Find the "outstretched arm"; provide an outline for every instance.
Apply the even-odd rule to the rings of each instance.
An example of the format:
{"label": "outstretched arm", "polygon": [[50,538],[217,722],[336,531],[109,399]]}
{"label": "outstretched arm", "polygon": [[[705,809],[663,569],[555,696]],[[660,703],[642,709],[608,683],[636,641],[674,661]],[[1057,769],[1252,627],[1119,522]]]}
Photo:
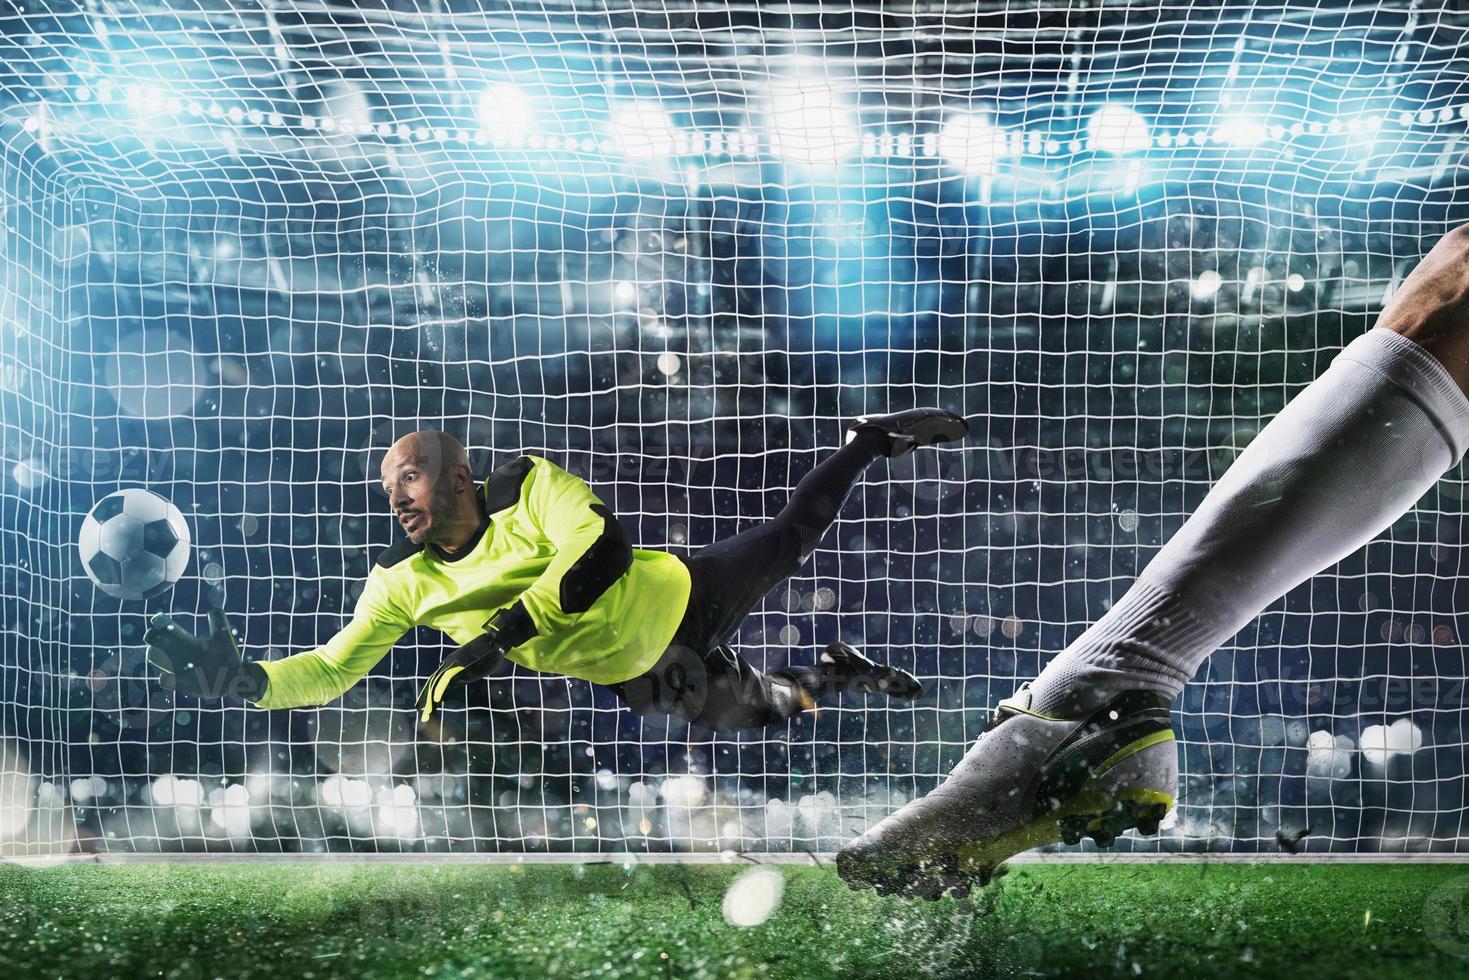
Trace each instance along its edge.
{"label": "outstretched arm", "polygon": [[350,622],[322,647],[271,662],[244,662],[222,609],[210,610],[210,635],[196,638],[163,613],[154,618],[145,636],[151,662],[161,670],[163,686],[201,697],[240,697],[269,709],[325,704],[337,698],[366,674],[413,624],[382,597],[382,581],[371,575]]}
{"label": "outstretched arm", "polygon": [[323,646],[274,661],[258,663],[267,681],[264,693],[255,703],[262,708],[273,709],[325,704],[339,697],[366,675],[407,631],[412,626],[364,605],[360,600],[353,618]]}

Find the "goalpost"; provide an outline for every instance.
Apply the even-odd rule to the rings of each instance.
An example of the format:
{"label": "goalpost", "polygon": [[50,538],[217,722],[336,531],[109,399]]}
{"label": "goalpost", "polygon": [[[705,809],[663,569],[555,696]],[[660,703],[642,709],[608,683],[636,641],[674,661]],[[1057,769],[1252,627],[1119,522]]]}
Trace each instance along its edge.
{"label": "goalpost", "polygon": [[[1456,4],[1311,4],[1221,9],[1162,3],[696,3],[672,0],[343,4],[116,1],[106,6],[54,3],[0,19],[0,456],[0,855],[191,852],[824,853],[939,781],[983,728],[990,708],[1105,611],[1256,431],[1358,333],[1436,237],[1465,218],[1466,63],[1454,57],[1469,18]],[[163,691],[140,643],[147,616],[226,607],[248,656],[274,658],[321,644],[349,613],[372,560],[396,535],[374,473],[383,449],[405,430],[441,426],[466,440],[479,473],[523,451],[544,454],[589,481],[641,546],[684,553],[768,517],[854,414],[939,403],[975,420],[972,441],[872,469],[807,567],[748,620],[739,644],[767,669],[806,661],[839,636],[920,675],[929,693],[915,705],[855,697],[758,734],[730,738],[626,712],[607,690],[522,671],[480,684],[419,727],[412,698],[448,648],[437,634],[413,633],[338,704],[276,713]],[[1462,852],[1465,845],[1464,483],[1457,470],[1382,538],[1285,598],[1214,656],[1179,704],[1181,803],[1158,839],[1119,839],[1128,852]],[[126,604],[93,588],[77,557],[76,529],[95,501],[120,487],[150,488],[183,510],[195,549],[185,578],[162,599]]]}

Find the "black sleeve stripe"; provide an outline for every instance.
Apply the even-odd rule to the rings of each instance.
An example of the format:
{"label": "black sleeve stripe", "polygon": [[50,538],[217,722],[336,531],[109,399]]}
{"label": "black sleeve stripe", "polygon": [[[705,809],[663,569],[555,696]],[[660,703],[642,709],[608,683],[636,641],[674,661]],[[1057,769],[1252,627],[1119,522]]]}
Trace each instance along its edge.
{"label": "black sleeve stripe", "polygon": [[602,533],[561,578],[559,599],[562,612],[581,613],[589,609],[631,566],[633,558],[631,547],[625,532],[616,518],[607,507],[599,503],[590,505],[592,511],[603,518],[604,528]]}
{"label": "black sleeve stripe", "polygon": [[513,506],[520,501],[523,484],[533,468],[533,462],[529,456],[521,456],[495,470],[486,478],[484,490],[484,501],[487,514],[493,514]]}
{"label": "black sleeve stripe", "polygon": [[416,544],[407,538],[403,538],[392,545],[380,554],[376,560],[375,564],[385,568],[389,568],[421,552],[425,546],[421,543]]}

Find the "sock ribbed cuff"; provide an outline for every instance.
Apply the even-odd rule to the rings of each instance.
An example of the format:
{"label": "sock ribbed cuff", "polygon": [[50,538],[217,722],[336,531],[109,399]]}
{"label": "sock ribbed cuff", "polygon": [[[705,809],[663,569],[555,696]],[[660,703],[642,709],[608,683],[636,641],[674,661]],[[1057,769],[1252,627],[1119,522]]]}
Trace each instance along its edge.
{"label": "sock ribbed cuff", "polygon": [[1125,690],[1150,689],[1175,698],[1192,676],[1186,665],[1202,660],[1220,640],[1211,625],[1198,618],[1174,593],[1139,579],[1115,606],[1047,666],[1032,686],[1034,710],[1068,716],[1088,709]]}
{"label": "sock ribbed cuff", "polygon": [[1339,358],[1355,362],[1385,377],[1423,409],[1441,433],[1456,459],[1461,458],[1469,447],[1469,399],[1445,367],[1422,346],[1392,330],[1376,327],[1356,339],[1339,354]]}

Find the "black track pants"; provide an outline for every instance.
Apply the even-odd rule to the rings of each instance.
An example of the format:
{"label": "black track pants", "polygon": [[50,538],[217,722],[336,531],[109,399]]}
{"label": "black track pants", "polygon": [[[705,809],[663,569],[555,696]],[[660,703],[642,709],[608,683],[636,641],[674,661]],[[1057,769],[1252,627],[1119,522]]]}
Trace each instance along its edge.
{"label": "black track pants", "polygon": [[748,614],[766,595],[796,572],[813,552],[861,473],[882,453],[886,438],[879,433],[862,433],[824,460],[802,479],[779,514],[763,524],[703,548],[686,559],[692,586],[686,613],[667,651],[649,672],[610,687],[638,714],[672,714],[717,732],[766,727],[811,706],[820,689],[821,675],[816,668],[790,668],[767,675],[747,662],[728,643]]}

